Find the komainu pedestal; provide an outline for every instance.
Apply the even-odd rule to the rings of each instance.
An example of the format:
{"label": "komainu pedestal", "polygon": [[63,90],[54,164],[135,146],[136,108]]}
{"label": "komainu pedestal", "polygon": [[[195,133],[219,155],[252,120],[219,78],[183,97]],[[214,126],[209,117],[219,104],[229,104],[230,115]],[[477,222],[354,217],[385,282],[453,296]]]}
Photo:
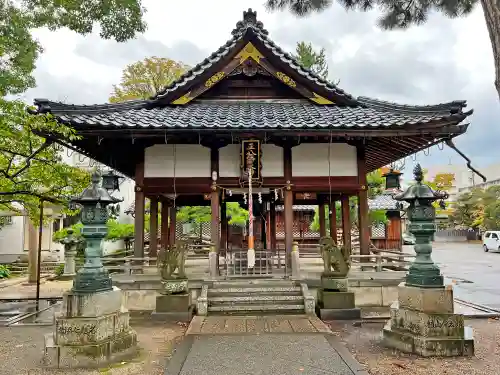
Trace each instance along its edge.
{"label": "komainu pedestal", "polygon": [[417,354],[425,357],[434,356],[474,356],[474,342],[472,336],[472,329],[464,326],[464,315],[454,313],[453,290],[445,288],[421,288],[400,284],[398,294],[398,299],[391,307],[391,319],[384,328],[383,335],[385,345],[409,353]]}
{"label": "komainu pedestal", "polygon": [[113,287],[112,291],[84,294],[79,294],[72,291],[66,292],[63,298],[62,310],[56,315],[55,332],[45,335],[44,363],[50,367],[68,367],[72,368],[79,367],[88,368],[101,367],[107,364],[128,359],[136,355],[137,351],[137,342],[136,333],[129,327],[129,314],[125,302],[125,297],[120,289]]}
{"label": "komainu pedestal", "polygon": [[354,292],[348,291],[348,278],[335,278],[322,276],[321,280],[322,286],[318,293],[318,299],[319,315],[322,320],[340,320],[359,319],[361,315],[360,309],[355,307],[355,297]]}

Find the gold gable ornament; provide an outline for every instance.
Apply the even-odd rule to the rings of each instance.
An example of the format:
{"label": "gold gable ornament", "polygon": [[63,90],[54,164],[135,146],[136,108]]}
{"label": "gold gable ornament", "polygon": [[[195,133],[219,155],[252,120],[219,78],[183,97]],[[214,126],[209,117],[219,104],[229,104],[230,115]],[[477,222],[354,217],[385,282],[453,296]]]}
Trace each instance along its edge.
{"label": "gold gable ornament", "polygon": [[250,42],[248,42],[246,46],[235,56],[235,58],[240,60],[240,64],[241,64],[245,61],[250,58],[254,60],[258,63],[260,63],[260,59],[265,57],[255,48],[255,46]]}

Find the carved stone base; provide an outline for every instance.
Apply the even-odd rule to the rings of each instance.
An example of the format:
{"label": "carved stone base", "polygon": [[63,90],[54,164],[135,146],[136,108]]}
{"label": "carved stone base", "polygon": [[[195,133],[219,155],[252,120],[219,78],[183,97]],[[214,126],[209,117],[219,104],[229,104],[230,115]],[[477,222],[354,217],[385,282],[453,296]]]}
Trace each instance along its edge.
{"label": "carved stone base", "polygon": [[179,294],[165,295],[157,296],[156,301],[156,306],[155,310],[152,314],[152,318],[159,320],[174,321],[190,321],[193,315],[193,309],[190,304],[190,297],[188,293],[184,294]]}
{"label": "carved stone base", "polygon": [[327,290],[319,290],[319,315],[321,319],[328,320],[349,320],[360,319],[361,315],[360,309],[355,307],[355,296],[353,292],[342,292]]}
{"label": "carved stone base", "polygon": [[348,289],[348,279],[345,277],[337,277],[339,278],[323,275],[321,277],[321,285],[324,290],[329,290],[342,292],[346,292]]}
{"label": "carved stone base", "polygon": [[64,294],[61,312],[56,315],[55,332],[45,336],[45,342],[44,361],[47,366],[56,367],[99,367],[103,365],[128,358],[135,355],[137,351],[136,342],[137,344],[136,333],[129,327],[129,313],[125,306],[125,299],[123,293],[115,286],[112,290],[99,293],[85,294],[80,294],[70,291]]}
{"label": "carved stone base", "polygon": [[161,281],[162,287],[159,292],[164,295],[182,294],[187,293],[188,289],[188,279],[162,279]]}
{"label": "carved stone base", "polygon": [[103,268],[99,269],[89,268],[81,268],[76,275],[74,281],[72,291],[75,293],[80,294],[97,293],[112,290],[112,281],[110,276],[107,270]]}
{"label": "carved stone base", "polygon": [[383,330],[383,334],[385,345],[409,353],[413,353],[423,356],[469,356],[474,354],[474,341],[472,335],[472,329],[464,326],[464,317],[460,314],[453,314],[453,289],[438,288],[432,289],[412,287],[401,284],[399,288],[398,300],[391,307],[391,319]]}

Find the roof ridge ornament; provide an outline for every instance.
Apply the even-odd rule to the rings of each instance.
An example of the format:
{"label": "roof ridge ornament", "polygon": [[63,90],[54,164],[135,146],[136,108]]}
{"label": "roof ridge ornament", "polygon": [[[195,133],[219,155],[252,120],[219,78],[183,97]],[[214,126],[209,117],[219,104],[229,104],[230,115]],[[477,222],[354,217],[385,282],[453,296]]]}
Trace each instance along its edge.
{"label": "roof ridge ornament", "polygon": [[257,20],[257,12],[249,8],[248,10],[243,12],[243,20],[237,22],[236,27],[231,33],[233,36],[244,33],[248,28],[258,29],[262,34],[268,35],[268,31],[264,29],[263,23]]}

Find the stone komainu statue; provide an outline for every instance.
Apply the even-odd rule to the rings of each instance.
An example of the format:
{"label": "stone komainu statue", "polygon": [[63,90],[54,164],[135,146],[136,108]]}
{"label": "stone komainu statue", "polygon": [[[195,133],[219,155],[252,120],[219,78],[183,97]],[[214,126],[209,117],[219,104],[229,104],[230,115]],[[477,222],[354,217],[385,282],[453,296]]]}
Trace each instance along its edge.
{"label": "stone komainu statue", "polygon": [[[188,245],[188,241],[182,240],[177,240],[175,244],[166,248],[161,249],[159,253],[159,259],[158,266],[160,267],[160,271],[162,279],[177,279],[186,277],[185,272],[185,262],[187,257]],[[177,271],[177,274],[174,273]]]}
{"label": "stone komainu statue", "polygon": [[344,277],[348,274],[350,267],[350,254],[349,250],[339,246],[335,243],[331,237],[321,237],[320,242],[321,254],[323,259],[324,269],[323,276],[340,277]]}

